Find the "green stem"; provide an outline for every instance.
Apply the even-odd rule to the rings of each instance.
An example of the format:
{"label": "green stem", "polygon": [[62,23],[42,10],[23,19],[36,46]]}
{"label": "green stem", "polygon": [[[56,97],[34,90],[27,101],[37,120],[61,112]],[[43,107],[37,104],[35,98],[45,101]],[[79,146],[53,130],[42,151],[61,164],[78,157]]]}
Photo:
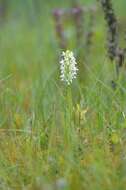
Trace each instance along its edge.
{"label": "green stem", "polygon": [[65,90],[65,138],[67,142],[67,144],[69,144],[71,137],[70,138],[71,134],[71,129],[72,123],[71,125],[72,117],[72,100],[71,87],[69,86],[67,86]]}

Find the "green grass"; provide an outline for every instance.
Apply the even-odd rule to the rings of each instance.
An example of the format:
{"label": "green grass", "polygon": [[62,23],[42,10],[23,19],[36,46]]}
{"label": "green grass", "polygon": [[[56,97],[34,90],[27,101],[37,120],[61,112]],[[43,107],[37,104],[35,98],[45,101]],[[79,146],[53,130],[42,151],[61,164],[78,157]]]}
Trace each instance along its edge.
{"label": "green grass", "polygon": [[[69,99],[65,98],[65,85],[60,81],[59,64],[59,57],[61,52],[58,47],[51,15],[52,9],[56,7],[66,7],[70,5],[70,2],[58,1],[42,1],[43,6],[40,15],[32,20],[32,16],[36,15],[30,0],[26,3],[28,8],[22,3],[18,4],[13,0],[13,4],[10,7],[6,24],[1,25],[0,34],[0,190],[93,190],[125,190],[126,184],[126,109],[125,105],[126,101],[126,87],[125,68],[122,69],[120,76],[117,82],[117,87],[114,91],[111,86],[111,81],[116,79],[114,66],[107,58],[105,44],[105,25],[103,21],[102,14],[99,18],[100,11],[96,14],[97,20],[95,24],[95,32],[93,40],[93,46],[90,53],[86,54],[87,63],[83,60],[76,58],[79,65],[79,71],[77,80],[73,82]],[[125,2],[117,0],[121,11]],[[115,6],[121,20],[122,17],[116,2]],[[78,47],[70,48],[76,53]],[[84,4],[89,2],[85,1],[80,1]],[[15,12],[21,13],[17,16]],[[87,50],[83,49],[84,54]]]}

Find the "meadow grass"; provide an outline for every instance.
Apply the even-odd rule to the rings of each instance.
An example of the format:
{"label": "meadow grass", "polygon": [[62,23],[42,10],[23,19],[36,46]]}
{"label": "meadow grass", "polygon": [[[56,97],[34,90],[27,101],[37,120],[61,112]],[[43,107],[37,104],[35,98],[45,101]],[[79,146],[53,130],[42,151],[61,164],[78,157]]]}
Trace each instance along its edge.
{"label": "meadow grass", "polygon": [[[37,17],[30,0],[27,3],[28,8],[22,3],[18,6],[14,3],[10,6],[9,15],[6,23],[1,23],[0,36],[0,190],[84,190],[122,190],[126,188],[126,109],[125,105],[126,95],[126,88],[125,68],[122,69],[119,79],[117,81],[117,88],[114,90],[111,85],[111,81],[116,79],[115,66],[109,60],[106,55],[105,41],[106,35],[105,27],[100,10],[96,15],[95,30],[91,52],[85,54],[87,62],[77,59],[79,66],[78,78],[71,84],[71,93],[68,99],[66,100],[64,84],[60,80],[59,59],[61,52],[58,46],[55,34],[53,21],[51,15],[52,8],[58,7],[66,7],[70,5],[70,1],[64,3],[64,1],[56,1],[52,2],[43,0],[41,13]],[[77,48],[69,46],[76,54]],[[119,2],[115,6],[125,3],[124,1]],[[85,0],[80,2],[90,3]],[[71,111],[65,109],[70,107]]]}

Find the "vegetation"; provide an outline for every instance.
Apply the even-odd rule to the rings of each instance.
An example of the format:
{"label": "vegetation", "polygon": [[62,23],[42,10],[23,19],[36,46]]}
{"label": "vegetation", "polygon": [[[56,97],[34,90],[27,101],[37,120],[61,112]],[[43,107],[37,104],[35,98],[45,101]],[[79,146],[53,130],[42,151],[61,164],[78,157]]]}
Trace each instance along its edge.
{"label": "vegetation", "polygon": [[[125,21],[126,17],[125,10],[126,3],[125,0],[118,0],[114,1],[106,0],[82,0],[78,1],[70,0],[66,1],[62,0],[41,0],[1,1],[0,16],[0,126],[0,190],[102,190],[125,190],[126,186],[126,86],[125,53],[126,44],[125,37]],[[60,63],[63,50],[69,50],[73,52],[76,59],[78,69],[76,79],[69,85],[65,84],[60,78]],[[113,21],[115,24],[113,29],[112,25]]]}

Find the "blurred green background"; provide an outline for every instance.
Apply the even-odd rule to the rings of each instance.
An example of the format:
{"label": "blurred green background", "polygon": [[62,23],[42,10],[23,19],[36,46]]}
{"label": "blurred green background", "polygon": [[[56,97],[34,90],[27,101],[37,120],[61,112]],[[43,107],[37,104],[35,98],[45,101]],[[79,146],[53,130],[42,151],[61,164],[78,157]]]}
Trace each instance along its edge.
{"label": "blurred green background", "polygon": [[[111,86],[111,81],[115,79],[115,69],[113,65],[107,57],[106,38],[107,31],[103,13],[99,1],[95,0],[13,0],[0,0],[0,190],[34,190],[38,189],[51,190],[55,189],[60,190],[80,190],[84,189],[89,190],[125,190],[126,184],[126,140],[125,142],[126,110],[125,104],[126,96],[126,86],[125,67],[121,70],[118,82],[118,88],[114,91]],[[82,53],[86,61],[78,56],[77,60],[79,69],[79,73],[76,81],[72,85],[72,94],[71,98],[73,101],[72,110],[73,108],[72,128],[65,128],[65,113],[64,108],[66,104],[64,96],[64,85],[60,82],[59,63],[59,59],[61,51],[59,47],[55,31],[55,24],[53,19],[52,12],[55,8],[72,8],[76,1],[80,6],[91,5],[95,5],[97,8],[94,19],[92,47],[90,52],[81,47]],[[126,0],[113,0],[113,4],[118,21],[121,47],[126,47],[126,41],[124,40],[126,29]],[[75,39],[72,26],[70,30],[66,30],[70,43],[68,47],[77,55],[79,47],[74,44]],[[66,140],[67,132],[70,137],[68,147]],[[67,183],[69,185],[61,186]],[[85,30],[89,29],[85,27]],[[83,117],[81,121],[80,117]]]}

